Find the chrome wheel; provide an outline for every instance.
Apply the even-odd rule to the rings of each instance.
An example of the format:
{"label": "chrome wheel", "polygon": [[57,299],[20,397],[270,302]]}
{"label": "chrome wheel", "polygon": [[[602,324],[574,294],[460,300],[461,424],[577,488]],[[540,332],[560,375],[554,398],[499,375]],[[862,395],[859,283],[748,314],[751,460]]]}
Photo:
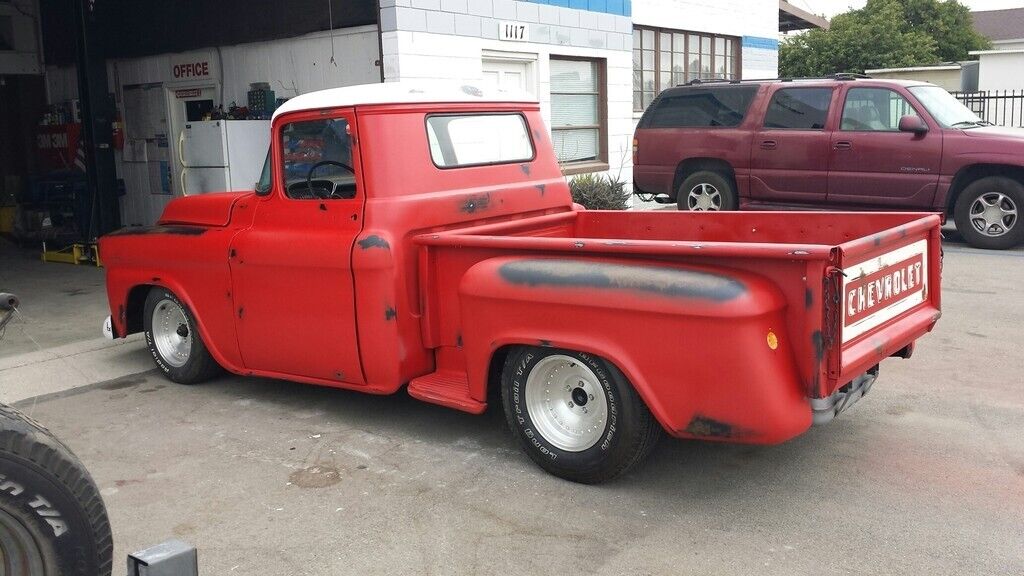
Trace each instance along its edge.
{"label": "chrome wheel", "polygon": [[557,448],[569,452],[581,452],[594,446],[603,436],[608,421],[608,402],[604,389],[594,372],[575,358],[564,355],[552,355],[541,360],[533,368],[527,377],[525,389],[525,400],[528,413],[538,432],[545,440]]}
{"label": "chrome wheel", "polygon": [[151,325],[153,342],[161,358],[168,364],[176,368],[180,368],[188,362],[192,346],[192,328],[181,305],[174,301],[165,298],[156,305],[153,312]]}
{"label": "chrome wheel", "polygon": [[5,511],[0,509],[0,574],[15,576],[32,576],[49,574],[41,547],[27,527],[19,520]]}
{"label": "chrome wheel", "polygon": [[687,206],[690,211],[717,211],[721,210],[722,204],[722,197],[720,192],[714,185],[706,183],[700,183],[692,188],[687,195]]}
{"label": "chrome wheel", "polygon": [[1002,236],[1011,230],[1018,220],[1017,207],[1014,201],[1007,195],[997,192],[987,192],[979,196],[971,205],[969,212],[970,223],[977,231],[986,236],[993,237]]}

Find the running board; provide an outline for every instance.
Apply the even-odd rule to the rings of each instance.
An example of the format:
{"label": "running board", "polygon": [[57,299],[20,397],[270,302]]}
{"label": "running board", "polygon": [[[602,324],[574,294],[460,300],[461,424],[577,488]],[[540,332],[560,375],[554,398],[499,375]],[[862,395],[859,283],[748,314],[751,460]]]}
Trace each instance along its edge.
{"label": "running board", "polygon": [[471,398],[469,394],[469,385],[465,374],[454,371],[439,371],[431,374],[413,379],[408,386],[408,392],[411,396],[420,400],[475,414],[481,414],[486,410],[487,404]]}

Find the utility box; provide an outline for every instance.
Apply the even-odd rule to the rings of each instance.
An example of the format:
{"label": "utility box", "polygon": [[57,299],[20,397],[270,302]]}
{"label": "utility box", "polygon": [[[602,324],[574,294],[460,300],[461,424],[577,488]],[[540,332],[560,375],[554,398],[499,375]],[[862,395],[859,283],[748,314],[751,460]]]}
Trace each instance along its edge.
{"label": "utility box", "polygon": [[127,562],[128,576],[198,576],[197,550],[192,546],[179,540],[171,540],[129,555]]}

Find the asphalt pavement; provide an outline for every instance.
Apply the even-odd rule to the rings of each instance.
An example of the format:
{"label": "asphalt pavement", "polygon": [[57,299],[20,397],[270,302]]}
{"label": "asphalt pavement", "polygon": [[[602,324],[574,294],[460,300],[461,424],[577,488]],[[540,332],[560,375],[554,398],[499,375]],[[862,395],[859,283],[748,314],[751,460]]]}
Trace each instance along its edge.
{"label": "asphalt pavement", "polygon": [[[384,398],[272,380],[225,376],[201,386],[176,386],[154,371],[140,339],[112,344],[95,338],[104,310],[101,269],[74,269],[68,285],[61,284],[66,265],[42,264],[0,248],[0,288],[18,291],[25,302],[25,319],[10,327],[0,349],[0,400],[14,402],[65,440],[92,471],[108,505],[114,533],[116,575],[127,553],[175,536],[199,546],[201,574],[779,574],[975,575],[1024,573],[1024,353],[1021,346],[1024,322],[1024,249],[991,253],[968,248],[948,229],[943,278],[943,317],[935,331],[921,339],[912,359],[888,359],[870,395],[834,421],[781,446],[759,447],[665,440],[641,469],[605,486],[580,486],[543,474],[514,444],[498,409],[477,417],[416,401],[403,393]],[[69,294],[82,281],[88,293]]]}

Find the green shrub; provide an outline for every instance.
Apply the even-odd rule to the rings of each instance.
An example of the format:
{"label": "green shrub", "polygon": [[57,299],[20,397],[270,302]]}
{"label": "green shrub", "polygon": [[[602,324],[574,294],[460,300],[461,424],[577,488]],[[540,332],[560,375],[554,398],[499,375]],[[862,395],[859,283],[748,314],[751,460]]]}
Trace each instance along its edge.
{"label": "green shrub", "polygon": [[627,208],[630,195],[625,189],[625,183],[617,179],[601,173],[589,173],[576,176],[570,181],[570,188],[573,200],[588,209],[597,210],[623,210]]}

